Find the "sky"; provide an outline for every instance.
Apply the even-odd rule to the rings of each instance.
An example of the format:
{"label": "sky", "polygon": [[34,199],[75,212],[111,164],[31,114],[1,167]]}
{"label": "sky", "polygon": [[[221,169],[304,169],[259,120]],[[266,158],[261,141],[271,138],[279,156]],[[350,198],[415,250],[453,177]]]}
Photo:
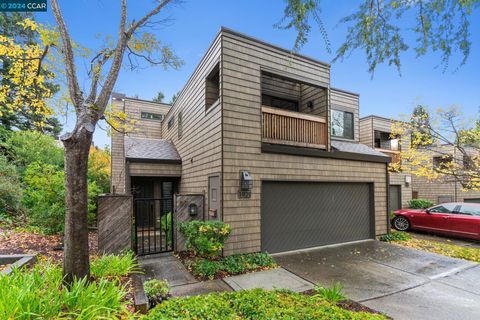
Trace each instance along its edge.
{"label": "sky", "polygon": [[[369,72],[364,53],[358,50],[341,62],[337,61],[331,65],[331,86],[360,94],[360,117],[372,114],[392,118],[397,118],[410,112],[415,105],[422,104],[434,110],[440,107],[459,106],[467,116],[477,116],[480,106],[480,40],[480,14],[478,10],[472,18],[471,32],[473,42],[469,59],[459,70],[453,71],[460,60],[460,56],[452,56],[452,68],[444,72],[439,66],[440,54],[431,52],[418,59],[412,51],[402,55],[401,76],[394,67],[382,65],[377,68],[373,78]],[[280,0],[184,0],[181,4],[171,6],[160,15],[158,19],[169,19],[165,23],[150,31],[173,50],[185,62],[180,70],[165,70],[161,67],[150,67],[133,71],[124,68],[119,76],[114,91],[148,100],[152,99],[160,91],[164,92],[167,103],[174,94],[181,90],[218,32],[221,25],[285,48],[292,49],[296,35],[293,31],[276,29],[272,26],[283,16],[284,1]],[[78,43],[93,50],[102,44],[98,34],[116,36],[119,19],[119,0],[85,0],[67,1],[60,1],[61,8],[71,36]],[[323,0],[321,14],[332,48],[332,53],[326,52],[324,40],[315,26],[306,45],[301,49],[301,53],[326,62],[331,62],[337,49],[345,39],[348,26],[338,23],[340,19],[354,12],[361,1],[353,0]],[[154,4],[151,0],[129,0],[128,5],[130,19],[142,17]],[[97,128],[94,138],[95,145],[110,145],[110,139],[104,130]],[[36,19],[43,23],[55,24],[50,7],[47,13],[36,13]],[[80,85],[88,88],[85,63],[79,63],[78,73]],[[72,116],[66,124],[66,131],[71,126]]]}

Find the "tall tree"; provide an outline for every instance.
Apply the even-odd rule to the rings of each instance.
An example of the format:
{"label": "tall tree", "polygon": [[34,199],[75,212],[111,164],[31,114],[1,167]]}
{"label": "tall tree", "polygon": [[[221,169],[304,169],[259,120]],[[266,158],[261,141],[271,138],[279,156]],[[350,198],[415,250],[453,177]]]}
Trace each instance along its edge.
{"label": "tall tree", "polygon": [[159,91],[156,96],[152,99],[153,102],[162,103],[164,98],[165,98],[164,94],[160,91]]}
{"label": "tall tree", "polygon": [[154,35],[141,31],[153,17],[157,15],[173,1],[169,0],[157,1],[153,8],[140,19],[128,21],[126,0],[120,0],[121,13],[116,43],[111,47],[104,47],[92,58],[90,71],[91,79],[89,92],[85,94],[80,87],[76,72],[82,68],[77,67],[71,38],[57,0],[51,0],[51,6],[57,25],[62,44],[61,51],[63,55],[70,98],[75,110],[76,120],[74,129],[61,137],[65,150],[65,203],[66,207],[65,228],[64,275],[67,282],[71,282],[74,277],[84,277],[89,275],[88,235],[87,222],[87,180],[88,158],[93,135],[97,122],[103,117],[125,56],[132,66],[139,59],[145,59],[149,64],[178,68],[181,62],[167,47],[161,45]]}
{"label": "tall tree", "polygon": [[[420,0],[416,1],[406,0],[363,0],[356,11],[340,20],[340,24],[346,24],[348,28],[346,39],[337,51],[333,61],[342,60],[350,55],[355,50],[362,50],[367,58],[368,70],[373,74],[379,64],[385,63],[395,66],[400,73],[401,67],[401,54],[411,50],[419,57],[424,55],[431,51],[439,53],[441,57],[438,65],[445,71],[449,68],[451,58],[456,54],[460,54],[460,61],[455,65],[454,70],[465,64],[470,54],[471,44],[471,21],[473,12],[480,8],[480,0]],[[296,30],[297,36],[293,50],[298,51],[307,41],[313,25],[317,25],[324,39],[326,48],[330,51],[330,45],[321,16],[321,0],[286,0],[286,5],[283,18],[275,27]]]}
{"label": "tall tree", "polygon": [[[59,91],[59,85],[55,82],[53,73],[43,66],[38,71],[40,75],[48,78],[50,80],[44,82],[44,88],[37,87],[36,95],[20,94],[22,84],[14,81],[9,75],[13,67],[12,57],[8,53],[4,53],[0,55],[0,81],[1,85],[10,88],[10,94],[6,96],[5,101],[0,101],[0,124],[5,128],[9,130],[13,128],[21,130],[37,130],[53,136],[57,138],[62,129],[62,125],[53,114],[37,113],[32,105],[38,99],[48,99]],[[15,40],[16,45],[29,46],[35,46],[39,39],[39,33],[29,28],[25,28],[22,22],[26,19],[34,21],[32,13],[4,12],[0,14],[0,33],[4,36]],[[7,105],[11,105],[13,99],[23,99],[21,108],[10,109]]]}

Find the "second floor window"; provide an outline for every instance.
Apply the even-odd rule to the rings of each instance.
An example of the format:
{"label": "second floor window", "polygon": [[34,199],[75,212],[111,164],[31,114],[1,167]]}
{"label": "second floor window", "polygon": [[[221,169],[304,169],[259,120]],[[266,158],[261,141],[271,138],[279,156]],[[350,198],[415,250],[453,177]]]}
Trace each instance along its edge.
{"label": "second floor window", "polygon": [[453,157],[449,155],[445,156],[437,156],[433,157],[433,167],[434,169],[443,170],[447,169],[453,160]]}
{"label": "second floor window", "polygon": [[332,135],[336,137],[344,138],[349,139],[354,139],[354,128],[353,113],[349,112],[341,111],[331,109],[331,119]]}
{"label": "second floor window", "polygon": [[386,149],[384,150],[400,151],[399,141],[398,137],[396,138],[392,138],[391,134],[388,132],[384,132],[375,130],[374,132],[375,148]]}
{"label": "second floor window", "polygon": [[174,122],[174,116],[172,116],[169,120],[167,124],[167,128],[169,129],[173,126]]}
{"label": "second floor window", "polygon": [[205,102],[206,110],[207,110],[219,99],[220,93],[220,83],[219,70],[219,66],[218,63],[206,78],[205,83]]}
{"label": "second floor window", "polygon": [[146,112],[141,112],[141,119],[154,120],[156,120],[161,121],[163,119],[163,115],[161,114]]}

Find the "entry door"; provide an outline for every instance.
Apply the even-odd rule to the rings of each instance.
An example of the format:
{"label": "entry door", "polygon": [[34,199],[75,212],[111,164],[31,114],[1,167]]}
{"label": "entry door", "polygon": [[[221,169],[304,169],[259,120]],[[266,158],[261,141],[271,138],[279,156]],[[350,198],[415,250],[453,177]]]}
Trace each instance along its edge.
{"label": "entry door", "polygon": [[399,185],[390,185],[389,190],[390,205],[389,210],[390,212],[393,211],[401,209],[402,206],[401,201],[401,186]]}
{"label": "entry door", "polygon": [[220,178],[219,174],[214,176],[210,176],[208,183],[209,187],[208,194],[208,213],[209,219],[221,219],[221,191]]}

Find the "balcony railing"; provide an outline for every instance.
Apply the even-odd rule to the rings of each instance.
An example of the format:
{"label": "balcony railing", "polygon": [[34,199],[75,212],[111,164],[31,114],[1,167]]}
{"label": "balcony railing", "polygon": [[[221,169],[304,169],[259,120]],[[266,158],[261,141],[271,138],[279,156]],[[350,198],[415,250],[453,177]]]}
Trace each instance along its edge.
{"label": "balcony railing", "polygon": [[326,119],[322,117],[263,106],[262,107],[262,142],[276,144],[281,144],[295,146],[314,148],[326,149],[327,141],[327,130]]}

